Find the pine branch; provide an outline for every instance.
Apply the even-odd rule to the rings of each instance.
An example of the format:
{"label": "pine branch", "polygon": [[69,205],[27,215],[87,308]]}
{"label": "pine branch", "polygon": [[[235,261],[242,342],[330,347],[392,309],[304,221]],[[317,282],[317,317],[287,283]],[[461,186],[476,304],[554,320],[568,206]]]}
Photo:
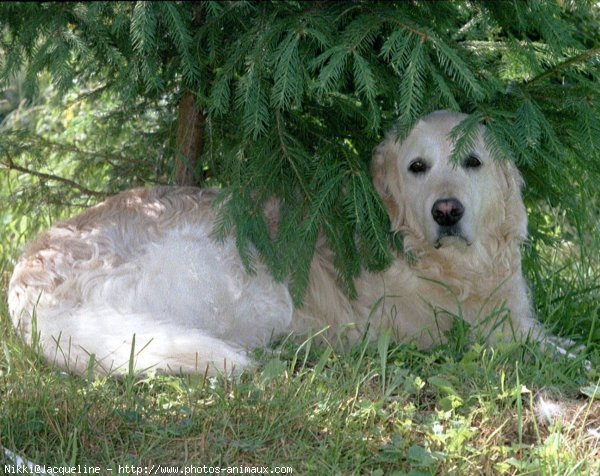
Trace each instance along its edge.
{"label": "pine branch", "polygon": [[[116,159],[122,159],[131,162],[137,161],[132,157],[127,157],[121,152],[117,153],[112,151],[108,152],[103,152],[83,149],[74,144],[60,142],[39,136],[27,137],[31,145],[40,147],[54,151],[76,154],[92,158],[99,159],[113,167],[116,167]],[[144,162],[137,160],[138,163],[143,164]]]}
{"label": "pine branch", "polygon": [[6,153],[7,162],[6,166],[8,170],[15,170],[33,176],[37,177],[43,180],[47,180],[59,182],[74,188],[87,195],[97,197],[104,198],[108,195],[104,192],[100,192],[89,189],[82,185],[72,180],[52,174],[49,174],[33,170],[19,165],[14,162],[10,154]]}
{"label": "pine branch", "polygon": [[380,15],[379,19],[383,22],[388,22],[393,24],[397,27],[401,29],[410,33],[418,36],[422,42],[431,41],[431,35],[426,31],[399,19],[392,16],[384,15]]}
{"label": "pine branch", "polygon": [[572,65],[583,62],[592,57],[600,54],[600,48],[594,48],[580,54],[570,58],[556,65],[550,69],[526,82],[524,84],[525,87],[528,87],[545,79],[555,74],[556,74]]}
{"label": "pine branch", "polygon": [[288,109],[292,106],[298,104],[303,91],[302,76],[300,70],[300,61],[298,51],[299,36],[293,31],[281,44],[276,53],[278,57],[274,75],[274,79],[275,83],[272,90],[271,100],[274,107],[280,110]]}
{"label": "pine branch", "polygon": [[306,198],[310,200],[312,199],[312,195],[308,189],[298,169],[291,152],[288,147],[286,143],[285,131],[284,130],[283,120],[280,113],[275,113],[276,120],[277,132],[279,141],[279,145],[282,152],[285,158],[290,165]]}

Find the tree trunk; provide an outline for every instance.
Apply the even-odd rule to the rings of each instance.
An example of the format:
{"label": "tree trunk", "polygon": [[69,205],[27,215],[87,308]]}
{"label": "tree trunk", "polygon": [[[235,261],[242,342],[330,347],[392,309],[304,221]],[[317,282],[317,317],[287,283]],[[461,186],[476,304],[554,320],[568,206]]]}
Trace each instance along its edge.
{"label": "tree trunk", "polygon": [[190,91],[186,91],[180,99],[178,112],[176,141],[177,153],[175,168],[175,183],[179,185],[197,185],[199,176],[198,165],[203,146],[203,136],[204,116],[202,112],[196,104],[195,96]]}

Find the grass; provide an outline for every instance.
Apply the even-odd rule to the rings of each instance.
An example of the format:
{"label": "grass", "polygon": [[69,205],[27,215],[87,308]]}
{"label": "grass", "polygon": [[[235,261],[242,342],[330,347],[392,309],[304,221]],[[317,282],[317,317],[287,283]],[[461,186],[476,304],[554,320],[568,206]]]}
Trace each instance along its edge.
{"label": "grass", "polygon": [[[448,344],[426,352],[392,343],[386,333],[374,344],[363,343],[345,352],[310,341],[303,343],[287,341],[256,354],[257,367],[236,381],[196,376],[107,379],[88,379],[69,376],[48,366],[16,337],[5,309],[0,309],[0,445],[34,463],[61,468],[78,465],[81,472],[96,466],[103,475],[147,470],[159,474],[179,467],[181,474],[199,474],[202,469],[244,467],[290,474],[409,474],[413,475],[444,474],[469,475],[488,474],[594,475],[600,472],[600,396],[594,394],[600,381],[600,365],[597,286],[600,276],[592,259],[568,258],[568,253],[554,253],[556,246],[531,255],[537,274],[530,276],[536,290],[536,306],[544,320],[588,348],[584,354],[592,366],[587,371],[582,358],[570,359],[545,353],[532,343],[508,343],[492,348],[469,340],[460,326]],[[560,401],[563,414],[544,424],[534,417],[546,407],[541,400]],[[1,265],[5,290],[10,267],[6,258]],[[0,473],[12,468],[0,463]]]}

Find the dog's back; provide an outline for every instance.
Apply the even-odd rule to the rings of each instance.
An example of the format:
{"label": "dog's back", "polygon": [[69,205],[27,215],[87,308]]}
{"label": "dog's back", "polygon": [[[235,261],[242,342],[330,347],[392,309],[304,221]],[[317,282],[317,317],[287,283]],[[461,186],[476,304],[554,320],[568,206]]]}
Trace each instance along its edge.
{"label": "dog's back", "polygon": [[[266,270],[259,263],[255,277],[246,273],[236,251],[233,239],[217,242],[210,237],[215,217],[211,206],[215,191],[176,187],[158,187],[124,192],[67,221],[57,224],[29,245],[16,267],[9,288],[9,308],[14,324],[28,342],[38,342],[45,356],[60,366],[79,373],[85,370],[92,355],[98,372],[126,372],[132,363],[138,373],[156,367],[174,372],[204,372],[207,365],[229,372],[236,366],[239,370],[249,362],[243,348],[266,345],[273,332],[283,331],[291,321],[292,305],[287,288],[271,280]],[[247,316],[255,316],[250,329],[245,323]]]}

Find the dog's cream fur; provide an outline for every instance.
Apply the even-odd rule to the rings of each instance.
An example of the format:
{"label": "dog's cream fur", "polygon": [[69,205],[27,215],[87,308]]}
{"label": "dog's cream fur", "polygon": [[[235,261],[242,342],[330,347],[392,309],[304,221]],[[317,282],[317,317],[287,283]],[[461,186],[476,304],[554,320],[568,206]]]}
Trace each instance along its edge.
{"label": "dog's cream fur", "polygon": [[[86,371],[92,353],[97,372],[127,372],[132,352],[137,373],[156,368],[171,372],[238,371],[250,364],[246,350],[267,345],[272,337],[288,333],[307,334],[327,328],[325,335],[334,338],[342,334],[352,340],[366,334],[372,338],[389,328],[397,340],[412,340],[423,348],[441,340],[458,316],[486,334],[500,321],[493,334],[542,335],[531,309],[521,269],[520,245],[526,235],[526,212],[519,193],[523,181],[513,163],[493,161],[484,146],[482,126],[472,152],[483,164],[475,169],[449,160],[453,146],[448,133],[467,116],[440,110],[422,119],[400,145],[391,135],[376,149],[373,161],[373,180],[390,214],[392,228],[404,236],[405,250],[415,258],[408,261],[398,255],[391,267],[379,275],[364,271],[355,282],[359,298],[351,301],[338,286],[331,251],[319,241],[311,266],[310,280],[304,306],[295,309],[285,284],[274,282],[265,267],[259,263],[253,276],[247,275],[239,258],[233,238],[217,243],[211,237],[216,212],[210,207],[216,192],[192,188],[162,187],[127,191],[109,199],[74,218],[58,224],[31,243],[16,267],[10,283],[9,308],[14,324],[28,341],[37,340],[47,359],[78,374]],[[435,200],[453,198],[464,204],[464,214],[452,235],[444,235],[431,215]],[[415,158],[427,163],[427,172],[417,174],[408,170]]]}

